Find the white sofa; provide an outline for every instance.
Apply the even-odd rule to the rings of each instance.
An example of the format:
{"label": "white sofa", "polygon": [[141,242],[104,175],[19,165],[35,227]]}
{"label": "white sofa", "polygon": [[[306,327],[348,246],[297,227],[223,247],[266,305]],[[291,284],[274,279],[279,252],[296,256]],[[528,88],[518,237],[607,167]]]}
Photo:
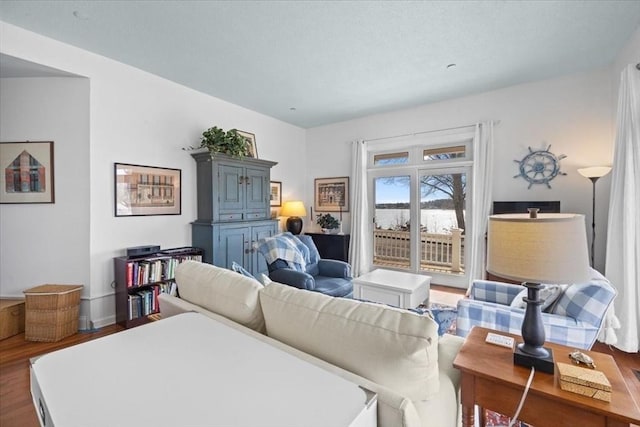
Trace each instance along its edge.
{"label": "white sofa", "polygon": [[378,399],[378,425],[383,427],[460,426],[459,372],[451,365],[463,341],[460,337],[449,335],[437,336],[438,325],[429,317],[383,305],[327,296],[276,283],[264,286],[255,280],[232,271],[205,264],[190,261],[182,264],[175,270],[180,298],[164,294],[159,297],[161,314],[166,317],[189,311],[199,312],[273,345],[377,393]]}

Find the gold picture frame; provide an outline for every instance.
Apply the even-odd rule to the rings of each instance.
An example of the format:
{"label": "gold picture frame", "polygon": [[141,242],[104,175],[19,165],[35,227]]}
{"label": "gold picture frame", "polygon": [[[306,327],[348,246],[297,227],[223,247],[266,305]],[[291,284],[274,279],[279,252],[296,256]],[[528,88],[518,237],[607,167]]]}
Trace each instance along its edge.
{"label": "gold picture frame", "polygon": [[257,147],[255,134],[249,132],[238,130],[236,130],[238,134],[245,138],[247,142],[248,146],[248,152],[247,157],[256,158],[257,160],[258,156]]}

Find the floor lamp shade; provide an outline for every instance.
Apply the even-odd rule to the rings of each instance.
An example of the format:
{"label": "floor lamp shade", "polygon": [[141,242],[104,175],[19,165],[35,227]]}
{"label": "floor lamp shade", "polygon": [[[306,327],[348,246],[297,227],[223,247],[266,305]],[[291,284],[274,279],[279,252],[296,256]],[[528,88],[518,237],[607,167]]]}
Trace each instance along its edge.
{"label": "floor lamp shade", "polygon": [[576,214],[541,214],[536,216],[527,214],[507,214],[489,216],[488,235],[487,269],[491,274],[513,280],[522,281],[527,290],[526,308],[522,326],[523,343],[519,344],[514,351],[514,362],[519,365],[533,367],[543,372],[554,373],[553,356],[550,349],[544,348],[545,335],[540,306],[542,302],[538,297],[541,284],[573,284],[587,281],[590,275],[585,223],[585,216]]}
{"label": "floor lamp shade", "polygon": [[306,216],[306,210],[304,205],[302,201],[288,201],[290,202],[285,202],[281,211],[281,216],[289,217],[286,222],[286,226],[288,231],[296,235],[301,233],[303,224],[301,217]]}

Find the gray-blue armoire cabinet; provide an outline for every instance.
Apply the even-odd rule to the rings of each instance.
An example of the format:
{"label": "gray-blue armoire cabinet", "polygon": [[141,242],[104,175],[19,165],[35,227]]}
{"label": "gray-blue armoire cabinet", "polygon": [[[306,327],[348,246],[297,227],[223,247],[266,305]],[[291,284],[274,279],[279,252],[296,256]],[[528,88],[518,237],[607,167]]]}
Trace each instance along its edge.
{"label": "gray-blue armoire cabinet", "polygon": [[253,248],[253,244],[259,239],[277,234],[279,221],[270,219],[270,169],[278,163],[248,157],[236,158],[221,154],[216,154],[213,160],[208,152],[191,153],[197,164],[197,219],[192,224],[192,245],[204,249],[203,261],[222,267],[229,268],[234,261],[255,275],[268,271],[263,257]]}

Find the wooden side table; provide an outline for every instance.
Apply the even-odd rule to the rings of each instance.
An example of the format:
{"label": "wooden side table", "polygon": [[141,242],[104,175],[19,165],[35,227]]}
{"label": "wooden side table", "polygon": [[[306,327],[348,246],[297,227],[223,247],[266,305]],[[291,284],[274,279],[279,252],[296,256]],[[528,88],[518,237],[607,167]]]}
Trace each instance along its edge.
{"label": "wooden side table", "polygon": [[[587,354],[593,358],[597,369],[606,375],[612,386],[612,399],[610,403],[566,391],[561,390],[557,370],[554,375],[537,371],[519,417],[520,420],[538,427],[551,426],[579,426],[584,427],[599,426],[616,427],[627,426],[632,423],[640,425],[640,409],[634,400],[614,360],[610,355],[589,351]],[[509,416],[514,415],[530,373],[530,368],[514,365],[512,350],[485,342],[486,334],[492,330],[475,326],[467,337],[454,362],[454,366],[462,371],[461,388],[463,426],[470,427],[474,425],[474,405],[480,406],[481,418],[484,413],[484,408]],[[545,346],[550,347],[553,351],[555,362],[571,363],[568,354],[574,349],[564,346],[546,342]],[[498,331],[499,334],[515,337],[517,343],[522,338]],[[484,425],[483,419],[479,425]]]}

